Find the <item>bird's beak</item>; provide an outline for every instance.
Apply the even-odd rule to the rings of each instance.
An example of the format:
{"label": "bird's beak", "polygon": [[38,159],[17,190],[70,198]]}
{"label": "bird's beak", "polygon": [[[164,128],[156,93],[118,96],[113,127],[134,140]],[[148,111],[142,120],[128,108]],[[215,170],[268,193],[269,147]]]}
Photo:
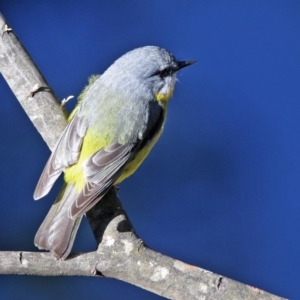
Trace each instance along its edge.
{"label": "bird's beak", "polygon": [[177,64],[178,70],[182,69],[183,68],[191,65],[197,62],[194,60],[190,60],[188,61],[179,61]]}

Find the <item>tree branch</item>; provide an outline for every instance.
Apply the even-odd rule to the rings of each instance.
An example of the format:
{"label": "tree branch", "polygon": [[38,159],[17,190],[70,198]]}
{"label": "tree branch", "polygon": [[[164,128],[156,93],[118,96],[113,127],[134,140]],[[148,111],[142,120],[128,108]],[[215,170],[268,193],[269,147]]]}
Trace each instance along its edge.
{"label": "tree branch", "polygon": [[[143,242],[136,234],[118,198],[116,189],[112,188],[100,202],[87,213],[88,220],[99,246],[97,251],[83,254],[71,254],[66,261],[55,260],[51,253],[37,252],[0,252],[0,274],[55,276],[72,276],[76,275],[85,276],[102,276],[115,278],[141,287],[164,297],[174,299],[255,299],[276,300],[283,299],[260,290],[240,283],[197,267],[189,265],[156,252],[146,247]],[[66,125],[66,113],[62,108],[49,85],[40,73],[28,54],[0,13],[0,71],[31,120],[51,150]]]}
{"label": "tree branch", "polygon": [[67,123],[66,119],[67,113],[62,108],[54,93],[34,63],[25,49],[4,19],[0,13],[0,29],[1,39],[0,50],[0,69],[1,73],[13,92],[28,116],[51,150],[53,149],[56,143]]}

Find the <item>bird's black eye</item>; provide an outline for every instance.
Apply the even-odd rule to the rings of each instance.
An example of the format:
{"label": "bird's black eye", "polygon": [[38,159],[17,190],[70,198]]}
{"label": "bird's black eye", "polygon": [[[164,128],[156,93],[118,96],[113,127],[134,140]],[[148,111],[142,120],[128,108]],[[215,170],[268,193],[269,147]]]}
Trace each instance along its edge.
{"label": "bird's black eye", "polygon": [[152,76],[156,76],[157,75],[161,77],[162,78],[164,78],[170,75],[172,72],[173,71],[172,68],[168,67],[166,68],[165,68],[162,70],[160,70],[154,73]]}
{"label": "bird's black eye", "polygon": [[170,69],[168,68],[166,68],[164,69],[159,72],[159,76],[162,78],[164,78],[168,76],[169,74],[170,76]]}

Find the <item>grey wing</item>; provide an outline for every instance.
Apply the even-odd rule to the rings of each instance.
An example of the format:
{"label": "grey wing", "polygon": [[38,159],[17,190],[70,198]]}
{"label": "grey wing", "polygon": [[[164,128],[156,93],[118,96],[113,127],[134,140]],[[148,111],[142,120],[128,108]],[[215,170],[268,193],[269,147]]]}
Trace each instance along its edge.
{"label": "grey wing", "polygon": [[98,151],[87,160],[84,167],[84,172],[87,182],[75,201],[71,204],[69,212],[69,217],[76,218],[84,213],[96,204],[114,183],[121,174],[125,166],[131,159],[135,155],[137,147],[136,147],[140,142],[123,145],[114,142],[110,147]]}
{"label": "grey wing", "polygon": [[148,103],[148,113],[146,127],[142,139],[137,138],[135,142],[123,145],[116,142],[106,149],[102,149],[96,152],[93,156],[89,158],[84,167],[84,171],[87,182],[75,201],[71,205],[69,211],[69,218],[77,218],[86,212],[100,200],[119,177],[127,164],[134,159],[136,153],[150,142],[162,128],[164,119],[164,112],[161,106],[155,100]]}
{"label": "grey wing", "polygon": [[34,195],[34,199],[36,200],[41,198],[48,194],[48,193],[57,179],[60,175],[65,169],[67,167],[77,162],[80,152],[83,140],[88,126],[85,118],[81,116],[77,113],[65,129],[62,134],[57,143],[55,148],[50,157],[41,175],[35,190]]}

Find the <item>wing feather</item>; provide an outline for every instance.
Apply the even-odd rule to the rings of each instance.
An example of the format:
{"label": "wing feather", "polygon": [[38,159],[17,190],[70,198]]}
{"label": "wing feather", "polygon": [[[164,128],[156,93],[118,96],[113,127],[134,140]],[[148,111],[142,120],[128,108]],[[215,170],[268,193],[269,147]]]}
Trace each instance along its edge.
{"label": "wing feather", "polygon": [[77,218],[94,206],[116,181],[122,173],[126,165],[133,160],[136,154],[152,140],[155,136],[161,132],[165,116],[163,109],[156,101],[150,101],[148,108],[147,123],[141,139],[136,137],[136,141],[125,145],[116,142],[112,144],[107,148],[98,151],[88,159],[84,166],[84,172],[86,180],[86,183],[75,201],[71,204],[69,211],[69,218]]}
{"label": "wing feather", "polygon": [[118,143],[113,143],[109,148],[97,151],[94,155],[89,158],[84,167],[84,171],[87,182],[84,186],[83,189],[71,206],[69,212],[69,216],[72,218],[76,218],[87,211],[101,198],[115,182],[122,172],[125,165],[134,156],[135,152],[136,144],[122,145]]}
{"label": "wing feather", "polygon": [[48,194],[56,180],[65,169],[67,167],[77,162],[80,152],[82,144],[87,128],[87,123],[84,118],[77,113],[65,129],[62,134],[57,143],[55,148],[47,162],[38,182],[34,194],[34,199],[36,200],[41,198]]}

